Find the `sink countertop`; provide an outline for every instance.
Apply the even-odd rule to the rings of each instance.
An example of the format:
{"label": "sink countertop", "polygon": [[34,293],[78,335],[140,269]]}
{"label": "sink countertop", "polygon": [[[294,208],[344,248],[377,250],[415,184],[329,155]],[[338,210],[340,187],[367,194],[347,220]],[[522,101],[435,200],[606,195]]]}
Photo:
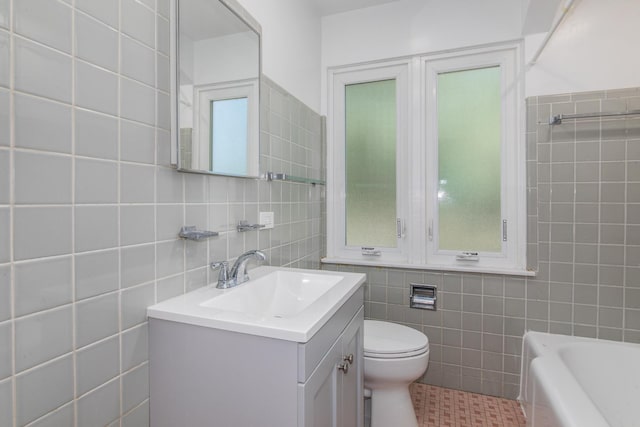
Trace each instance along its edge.
{"label": "sink countertop", "polygon": [[[303,343],[307,342],[364,283],[366,276],[360,273],[354,273],[262,266],[249,271],[250,280],[233,288],[227,289],[217,289],[215,283],[207,286],[148,307],[147,311],[148,317],[260,336]],[[278,271],[296,272],[303,274],[338,276],[342,279],[298,314],[282,317],[259,313],[246,313],[205,306],[208,301],[242,288],[260,284],[253,281]]]}

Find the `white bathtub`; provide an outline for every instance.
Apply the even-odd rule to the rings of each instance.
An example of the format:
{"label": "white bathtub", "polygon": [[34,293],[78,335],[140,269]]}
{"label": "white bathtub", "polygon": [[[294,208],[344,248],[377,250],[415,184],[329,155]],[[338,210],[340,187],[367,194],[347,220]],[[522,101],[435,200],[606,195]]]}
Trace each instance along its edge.
{"label": "white bathtub", "polygon": [[521,389],[519,399],[525,412],[528,427],[640,427],[640,345],[534,332],[529,332],[524,335],[521,377]]}

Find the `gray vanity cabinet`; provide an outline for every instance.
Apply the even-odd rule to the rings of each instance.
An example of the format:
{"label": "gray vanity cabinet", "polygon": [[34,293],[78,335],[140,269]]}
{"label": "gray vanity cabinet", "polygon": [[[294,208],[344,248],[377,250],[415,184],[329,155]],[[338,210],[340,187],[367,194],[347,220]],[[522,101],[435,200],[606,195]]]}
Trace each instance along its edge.
{"label": "gray vanity cabinet", "polygon": [[[361,286],[307,342],[301,343],[158,319],[150,317],[150,411],[151,427],[200,426],[275,427],[363,427],[363,290]],[[344,359],[353,354],[352,363]],[[338,369],[342,364],[347,364],[349,368]]]}
{"label": "gray vanity cabinet", "polygon": [[361,308],[330,349],[307,381],[299,385],[300,416],[304,418],[301,424],[307,427],[358,427],[363,425],[363,368],[362,364],[363,312]]}

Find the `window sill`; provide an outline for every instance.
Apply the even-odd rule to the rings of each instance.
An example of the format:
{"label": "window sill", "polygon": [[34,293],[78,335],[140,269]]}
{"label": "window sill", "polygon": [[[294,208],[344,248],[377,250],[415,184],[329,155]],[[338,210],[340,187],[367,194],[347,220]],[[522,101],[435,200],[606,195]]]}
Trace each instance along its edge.
{"label": "window sill", "polygon": [[320,263],[324,264],[353,265],[375,267],[397,268],[422,270],[439,271],[465,272],[470,273],[498,274],[503,275],[532,277],[536,276],[537,272],[533,271],[517,269],[493,268],[479,268],[449,265],[424,265],[401,263],[384,263],[373,261],[368,261],[340,258],[322,258]]}

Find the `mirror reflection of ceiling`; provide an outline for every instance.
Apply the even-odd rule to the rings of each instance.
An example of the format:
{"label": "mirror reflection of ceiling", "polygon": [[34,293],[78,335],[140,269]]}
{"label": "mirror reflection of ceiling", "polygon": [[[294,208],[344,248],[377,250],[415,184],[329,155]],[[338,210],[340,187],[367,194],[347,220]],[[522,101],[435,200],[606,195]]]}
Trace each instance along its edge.
{"label": "mirror reflection of ceiling", "polygon": [[206,0],[190,0],[184,4],[189,6],[180,8],[180,32],[194,41],[214,38],[248,31],[249,27],[235,16],[231,11],[218,1]]}
{"label": "mirror reflection of ceiling", "polygon": [[365,8],[398,1],[399,0],[310,0],[315,4],[319,11],[321,16],[325,16]]}

